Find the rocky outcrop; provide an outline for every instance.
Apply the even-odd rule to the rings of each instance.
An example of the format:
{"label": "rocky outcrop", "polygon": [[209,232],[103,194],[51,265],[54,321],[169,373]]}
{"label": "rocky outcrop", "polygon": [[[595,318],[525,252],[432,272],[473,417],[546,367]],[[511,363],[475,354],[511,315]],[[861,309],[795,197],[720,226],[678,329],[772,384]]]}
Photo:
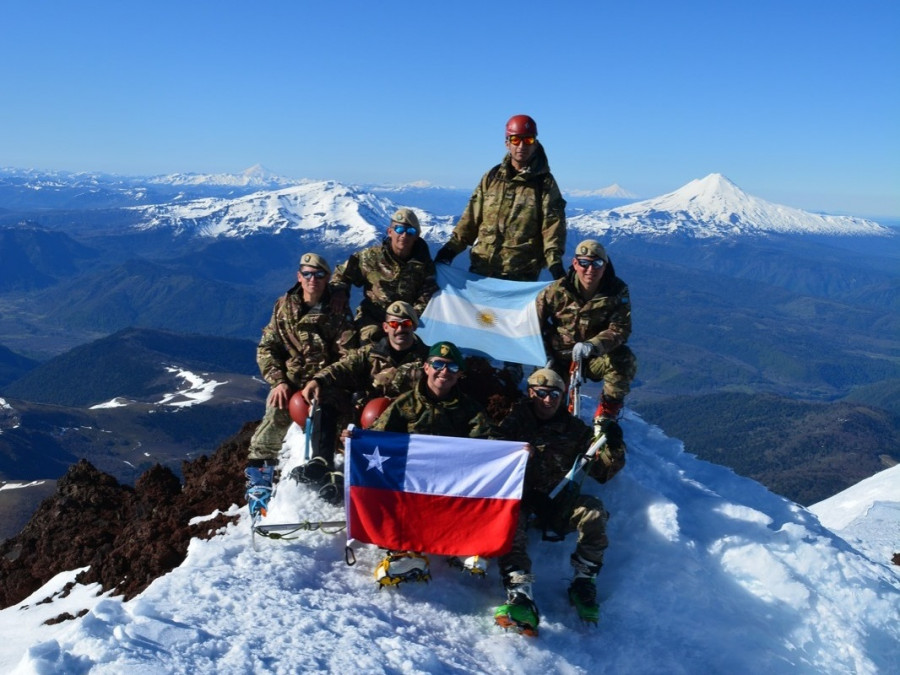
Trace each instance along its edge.
{"label": "rocky outcrop", "polygon": [[221,514],[194,525],[189,524],[192,518],[226,510],[233,504],[243,504],[243,471],[249,439],[256,426],[256,422],[248,424],[236,435],[221,445],[211,457],[204,456],[182,464],[184,486],[170,469],[157,465],[143,474],[132,488],[97,470],[85,460],[79,461],[58,481],[56,495],[44,501],[20,533],[0,544],[0,608],[19,603],[61,571],[89,567],[76,578],[79,583],[99,583],[103,589],[129,599],[144,590],[153,580],[177,567],[185,558],[190,538],[210,538],[232,519]]}

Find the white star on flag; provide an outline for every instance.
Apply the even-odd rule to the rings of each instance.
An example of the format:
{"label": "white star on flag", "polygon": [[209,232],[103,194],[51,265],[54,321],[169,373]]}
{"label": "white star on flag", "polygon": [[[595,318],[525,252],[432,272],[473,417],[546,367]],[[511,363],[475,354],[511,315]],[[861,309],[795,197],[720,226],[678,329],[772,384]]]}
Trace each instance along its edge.
{"label": "white star on flag", "polygon": [[366,469],[367,471],[373,468],[377,468],[380,473],[384,473],[383,468],[383,463],[387,461],[391,457],[383,457],[380,455],[378,446],[376,446],[372,454],[363,454],[363,457],[369,461],[368,465]]}

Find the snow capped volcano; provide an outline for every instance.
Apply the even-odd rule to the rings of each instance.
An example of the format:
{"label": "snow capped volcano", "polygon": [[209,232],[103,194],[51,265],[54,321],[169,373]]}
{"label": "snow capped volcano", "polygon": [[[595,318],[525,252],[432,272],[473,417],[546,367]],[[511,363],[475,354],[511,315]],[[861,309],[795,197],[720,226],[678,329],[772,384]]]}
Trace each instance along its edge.
{"label": "snow capped volcano", "polygon": [[567,193],[576,197],[597,197],[614,199],[632,199],[638,196],[630,192],[616,183],[596,190],[571,190]]}
{"label": "snow capped volcano", "polygon": [[287,230],[323,230],[323,242],[344,245],[365,246],[375,239],[382,226],[386,226],[395,207],[391,201],[331,181],[310,183],[274,191],[257,192],[237,199],[204,198],[183,204],[167,204],[133,208],[144,216],[138,229],[170,228],[177,233],[211,238],[222,237],[240,238],[260,233],[277,234]]}
{"label": "snow capped volcano", "polygon": [[739,236],[756,236],[776,233],[811,234],[837,236],[889,236],[893,234],[890,230],[872,221],[854,217],[813,214],[802,210],[771,203],[747,194],[722,174],[714,173],[700,179],[694,180],[674,192],[621,207],[576,216],[569,221],[573,229],[612,235],[625,234],[651,236],[679,235],[695,238],[717,238]]}

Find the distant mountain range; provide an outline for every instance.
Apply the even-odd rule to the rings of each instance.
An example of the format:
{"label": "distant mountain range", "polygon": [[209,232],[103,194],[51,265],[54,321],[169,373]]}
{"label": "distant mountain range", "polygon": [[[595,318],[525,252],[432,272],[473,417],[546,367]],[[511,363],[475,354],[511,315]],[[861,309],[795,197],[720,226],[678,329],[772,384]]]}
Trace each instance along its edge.
{"label": "distant mountain range", "polygon": [[[83,457],[126,484],[157,462],[179,472],[183,460],[210,453],[245,423],[260,418],[268,386],[259,378],[255,360],[255,342],[148,330],[128,329],[73,349],[30,369],[14,383],[3,385],[0,400],[0,482],[53,480],[63,475],[69,466]],[[33,491],[30,486],[8,493],[27,499]],[[29,515],[14,512],[11,518],[21,526]],[[4,522],[0,527],[0,539],[13,533]],[[47,488],[37,485],[33,488],[43,495]]]}
{"label": "distant mountain range", "polygon": [[[131,394],[113,375],[135,382],[139,373],[152,371],[166,389],[174,387],[174,377],[161,364],[211,373],[197,362],[158,358],[127,331],[177,333],[203,350],[210,336],[235,339],[252,365],[253,347],[277,297],[291,285],[300,253],[317,250],[336,265],[356,250],[379,243],[397,206],[414,207],[423,224],[423,236],[434,252],[446,239],[471,190],[428,186],[350,186],[331,181],[299,181],[289,185],[258,167],[239,176],[178,175],[130,180],[75,174],[0,171],[0,347],[0,395],[13,402],[28,431],[28,420],[73,416],[86,427],[86,408]],[[639,374],[627,404],[653,421],[680,418],[696,433],[683,435],[700,451],[716,452],[723,409],[746,408],[749,417],[778,407],[773,401],[813,400],[829,407],[842,399],[888,413],[867,429],[876,448],[900,426],[895,393],[900,390],[900,234],[866,219],[805,213],[752,197],[717,173],[661,197],[587,211],[572,198],[566,259],[580,239],[597,238],[606,244],[618,274],[630,285],[635,329],[630,342],[638,355]],[[767,435],[777,456],[779,439],[795,438],[789,419],[771,415]],[[181,417],[146,413],[142,420],[163,425],[197,416],[197,431],[209,424],[197,405]],[[752,429],[740,428],[729,447],[736,455],[755,447]],[[261,414],[263,386],[239,410],[245,421]],[[842,450],[836,428],[809,466]],[[180,427],[177,435],[198,444],[201,437]],[[874,461],[897,461],[898,453],[878,452]],[[164,434],[171,453],[183,447]],[[29,436],[36,445],[54,436]],[[464,253],[453,264],[468,266]],[[147,395],[145,379],[136,388]],[[134,349],[134,363],[123,356]]]}

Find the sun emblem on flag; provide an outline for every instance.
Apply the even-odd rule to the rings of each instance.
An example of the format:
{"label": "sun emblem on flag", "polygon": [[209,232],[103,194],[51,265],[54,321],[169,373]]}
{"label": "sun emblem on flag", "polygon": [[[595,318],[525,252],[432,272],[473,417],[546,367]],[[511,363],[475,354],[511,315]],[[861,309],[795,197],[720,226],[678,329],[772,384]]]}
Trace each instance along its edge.
{"label": "sun emblem on flag", "polygon": [[496,322],[496,315],[492,312],[488,310],[479,310],[476,315],[476,319],[481,325],[489,328],[495,326]]}

